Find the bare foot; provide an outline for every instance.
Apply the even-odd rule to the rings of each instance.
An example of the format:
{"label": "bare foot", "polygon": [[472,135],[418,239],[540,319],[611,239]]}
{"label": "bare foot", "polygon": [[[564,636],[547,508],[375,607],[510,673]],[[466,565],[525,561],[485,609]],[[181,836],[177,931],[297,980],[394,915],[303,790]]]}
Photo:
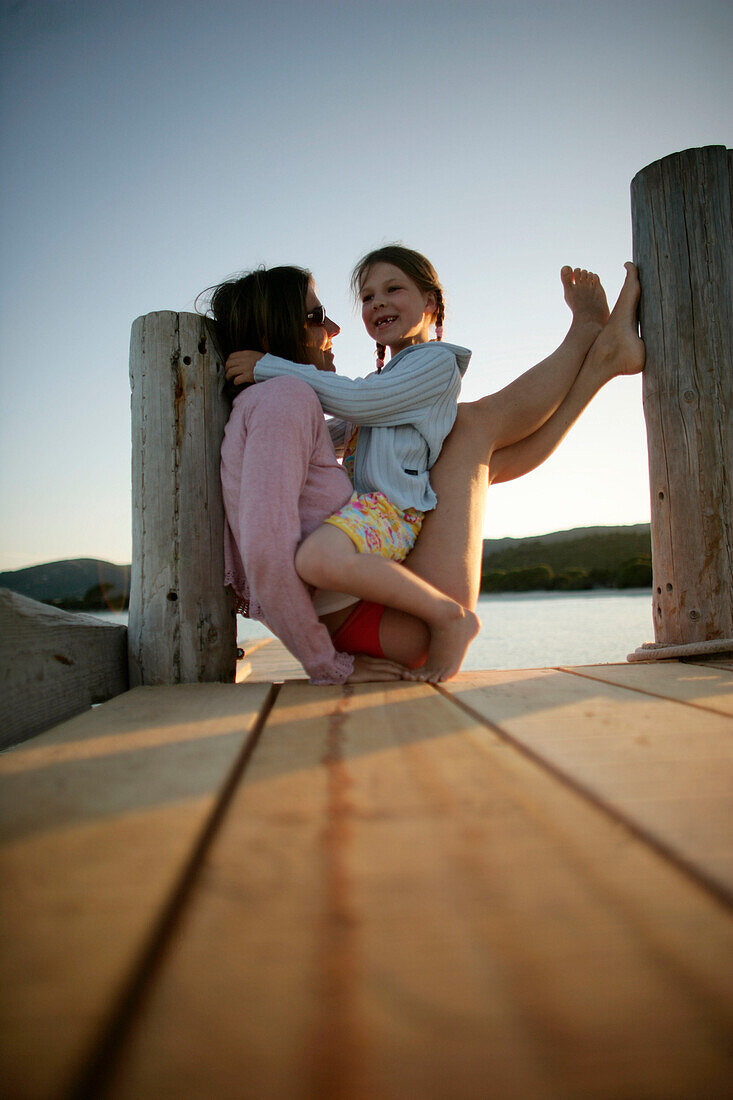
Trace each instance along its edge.
{"label": "bare foot", "polygon": [[641,292],[637,269],[633,263],[627,262],[625,266],[627,273],[625,281],[607,323],[592,346],[589,356],[598,361],[600,367],[610,378],[620,375],[630,375],[639,373],[643,368],[645,360],[645,346],[639,335],[637,317],[639,300]]}
{"label": "bare foot", "polygon": [[609,310],[605,292],[598,276],[583,269],[573,269],[565,265],[561,270],[561,279],[564,289],[565,300],[572,312],[574,324],[593,324],[600,330],[609,319]]}
{"label": "bare foot", "polygon": [[432,627],[430,644],[427,659],[424,666],[409,673],[405,678],[434,683],[449,679],[457,673],[464,658],[467,648],[480,629],[480,619],[471,611],[461,607],[461,615],[440,627]]}

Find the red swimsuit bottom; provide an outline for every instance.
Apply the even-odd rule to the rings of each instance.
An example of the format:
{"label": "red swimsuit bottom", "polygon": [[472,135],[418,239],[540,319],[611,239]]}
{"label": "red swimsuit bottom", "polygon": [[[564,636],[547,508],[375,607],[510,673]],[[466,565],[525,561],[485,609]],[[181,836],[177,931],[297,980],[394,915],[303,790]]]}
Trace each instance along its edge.
{"label": "red swimsuit bottom", "polygon": [[380,658],[384,657],[379,638],[379,629],[385,606],[381,604],[367,601],[359,601],[346,619],[331,638],[336,651],[352,654],[362,654]]}
{"label": "red swimsuit bottom", "polygon": [[[385,609],[385,605],[361,600],[331,638],[336,650],[354,655],[360,654],[380,658],[384,658],[379,636],[381,622]],[[428,651],[412,662],[408,662],[407,667],[414,668],[421,667],[425,662]]]}

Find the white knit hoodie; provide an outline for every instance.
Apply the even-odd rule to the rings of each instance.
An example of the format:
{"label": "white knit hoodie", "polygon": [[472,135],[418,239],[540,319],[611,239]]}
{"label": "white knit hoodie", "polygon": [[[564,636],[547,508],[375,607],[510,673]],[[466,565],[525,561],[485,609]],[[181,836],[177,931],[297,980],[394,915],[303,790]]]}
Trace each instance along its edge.
{"label": "white knit hoodie", "polygon": [[257,382],[283,375],[293,375],[308,383],[316,393],[325,412],[348,422],[360,425],[354,464],[354,487],[358,494],[380,491],[399,508],[430,511],[438,502],[429,480],[429,470],[437,459],[444,441],[454,424],[462,377],[468,366],[472,352],[462,347],[442,342],[428,342],[406,348],[390,359],[381,373],[355,379],[295,363],[267,354],[257,362],[254,374]]}

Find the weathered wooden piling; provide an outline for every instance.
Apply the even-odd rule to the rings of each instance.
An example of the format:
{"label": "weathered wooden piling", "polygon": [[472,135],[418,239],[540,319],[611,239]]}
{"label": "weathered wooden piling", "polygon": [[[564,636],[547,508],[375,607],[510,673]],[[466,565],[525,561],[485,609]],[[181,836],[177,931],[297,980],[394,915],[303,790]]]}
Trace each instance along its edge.
{"label": "weathered wooden piling", "polygon": [[221,442],[229,408],[223,393],[224,372],[208,334],[204,318],[194,314],[163,311],[145,315],[134,322],[131,338],[133,551],[128,635],[131,686],[209,681],[234,681],[236,657],[236,628],[233,604],[223,585],[223,511],[219,472]]}
{"label": "weathered wooden piling", "polygon": [[639,269],[642,288],[640,323],[647,354],[643,388],[649,451],[655,630],[656,646],[694,646],[733,638],[733,485],[733,234],[730,215],[733,198],[733,151],[717,146],[679,152],[649,165],[636,175],[631,186],[634,260]]}

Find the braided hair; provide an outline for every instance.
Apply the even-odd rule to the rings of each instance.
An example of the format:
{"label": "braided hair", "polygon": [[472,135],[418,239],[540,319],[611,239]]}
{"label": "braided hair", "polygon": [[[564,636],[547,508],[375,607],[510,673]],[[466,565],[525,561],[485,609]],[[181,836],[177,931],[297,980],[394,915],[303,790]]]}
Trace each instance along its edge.
{"label": "braided hair", "polygon": [[445,307],[443,297],[442,288],[438,287],[434,291],[437,301],[437,306],[434,318],[436,338],[437,341],[441,341],[443,336],[443,327],[445,312]]}
{"label": "braided hair", "polygon": [[[432,319],[435,325],[436,340],[442,340],[445,309],[442,287],[434,267],[425,256],[398,243],[394,243],[369,252],[355,266],[351,279],[351,290],[357,300],[361,287],[371,267],[378,263],[387,263],[399,268],[424,293],[434,292],[436,299],[436,309]],[[383,369],[386,351],[386,345],[376,343],[377,373]]]}

